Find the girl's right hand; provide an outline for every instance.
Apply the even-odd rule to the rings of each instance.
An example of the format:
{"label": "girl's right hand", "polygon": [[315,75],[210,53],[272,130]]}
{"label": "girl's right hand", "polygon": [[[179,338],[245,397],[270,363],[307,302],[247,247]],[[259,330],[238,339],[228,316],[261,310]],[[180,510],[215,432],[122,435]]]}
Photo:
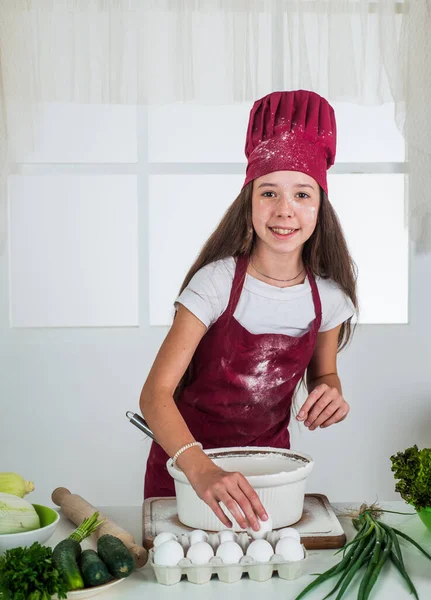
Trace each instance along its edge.
{"label": "girl's right hand", "polygon": [[242,529],[250,527],[257,532],[260,528],[258,518],[264,521],[269,518],[257,494],[244,476],[238,472],[227,472],[212,463],[202,471],[188,475],[189,481],[199,497],[210,507],[221,522],[228,528],[232,527],[232,523],[221,508],[219,501],[223,503]]}

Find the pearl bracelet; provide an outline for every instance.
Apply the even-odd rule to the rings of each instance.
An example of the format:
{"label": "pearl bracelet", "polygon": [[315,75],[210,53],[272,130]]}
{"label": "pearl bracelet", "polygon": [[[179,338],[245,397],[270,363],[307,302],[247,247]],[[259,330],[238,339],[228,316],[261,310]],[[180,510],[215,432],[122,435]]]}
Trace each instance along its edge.
{"label": "pearl bracelet", "polygon": [[199,442],[196,441],[189,443],[180,448],[175,454],[172,459],[173,462],[173,466],[179,468],[176,466],[176,462],[180,455],[185,451],[195,446],[199,446],[202,451],[203,447],[203,445]]}

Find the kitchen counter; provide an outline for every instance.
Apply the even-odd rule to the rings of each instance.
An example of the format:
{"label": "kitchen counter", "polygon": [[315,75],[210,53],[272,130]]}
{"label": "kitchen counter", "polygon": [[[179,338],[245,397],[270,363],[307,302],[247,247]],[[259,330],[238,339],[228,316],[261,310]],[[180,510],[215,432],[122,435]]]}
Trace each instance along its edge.
{"label": "kitchen counter", "polygon": [[[232,584],[223,583],[214,577],[208,584],[196,585],[184,580],[174,586],[165,586],[157,583],[153,570],[148,563],[145,567],[135,572],[126,580],[97,596],[102,600],[132,600],[146,598],[153,600],[170,598],[191,600],[201,598],[204,593],[207,600],[219,600],[222,594],[224,600],[232,600],[243,597],[249,600],[257,600],[262,593],[268,598],[281,598],[285,600],[293,600],[300,591],[315,578],[307,574],[294,581],[287,581],[274,576],[270,580],[261,583],[252,581],[245,575],[238,583]],[[400,542],[407,570],[416,588],[421,600],[431,600],[431,562],[409,543]],[[391,562],[385,566],[371,595],[371,600],[402,600],[414,597],[409,594],[404,581]],[[427,552],[431,553],[431,532],[427,530],[416,514],[411,516],[390,514],[385,514],[385,521],[401,530],[418,542]],[[142,507],[99,507],[100,511],[132,534],[138,544],[141,543],[142,530],[141,525]],[[340,560],[340,555],[334,556],[334,550],[313,550],[308,552],[309,558],[306,569],[308,573],[323,572]],[[358,507],[359,503],[331,503],[350,542],[356,532],[348,517],[338,516],[349,509]],[[62,515],[58,528],[46,545],[53,546],[69,534],[76,527]],[[333,578],[305,597],[310,600],[321,600],[332,588],[337,579]],[[411,507],[401,502],[381,503],[383,509],[412,513]],[[358,581],[343,597],[347,600],[357,600]],[[91,542],[85,541],[82,546],[91,547]]]}

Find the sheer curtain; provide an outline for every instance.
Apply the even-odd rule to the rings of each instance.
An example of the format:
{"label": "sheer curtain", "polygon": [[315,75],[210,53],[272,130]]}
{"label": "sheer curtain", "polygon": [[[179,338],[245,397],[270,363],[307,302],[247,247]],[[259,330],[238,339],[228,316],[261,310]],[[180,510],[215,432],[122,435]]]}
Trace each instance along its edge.
{"label": "sheer curtain", "polygon": [[0,0],[0,161],[1,193],[0,240],[6,237],[6,181],[9,165],[13,163],[18,149],[31,148],[38,110],[43,102],[53,102],[154,104],[180,102],[219,104],[250,101],[277,89],[311,88],[331,100],[348,101],[363,104],[395,103],[397,125],[406,137],[409,163],[409,227],[418,251],[431,251],[431,203],[428,199],[431,181],[431,62],[431,0],[378,1],[357,0]]}

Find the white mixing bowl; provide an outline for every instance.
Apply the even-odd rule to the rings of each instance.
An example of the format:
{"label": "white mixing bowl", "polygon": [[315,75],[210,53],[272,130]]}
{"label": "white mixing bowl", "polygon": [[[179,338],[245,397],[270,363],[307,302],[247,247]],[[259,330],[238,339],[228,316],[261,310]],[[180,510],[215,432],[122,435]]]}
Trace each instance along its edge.
{"label": "white mixing bowl", "polygon": [[[215,464],[227,471],[237,471],[243,474],[257,493],[263,505],[273,519],[273,529],[292,525],[302,518],[306,480],[313,468],[314,462],[311,457],[303,453],[291,450],[266,447],[234,447],[232,448],[210,449],[205,451]],[[174,479],[177,501],[178,517],[183,524],[193,528],[214,531],[219,531],[225,527],[205,502],[200,499],[181,470],[173,465],[171,458],[167,462],[167,470]],[[233,524],[233,529],[237,531],[242,529],[223,506]]]}

